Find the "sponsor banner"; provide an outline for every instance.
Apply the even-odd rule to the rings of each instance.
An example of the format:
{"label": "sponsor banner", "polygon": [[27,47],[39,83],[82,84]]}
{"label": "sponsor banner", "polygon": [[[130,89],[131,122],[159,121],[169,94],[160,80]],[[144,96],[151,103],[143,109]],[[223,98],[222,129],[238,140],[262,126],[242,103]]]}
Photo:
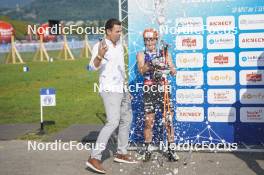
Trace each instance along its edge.
{"label": "sponsor banner", "polygon": [[201,50],[203,47],[203,39],[202,35],[180,35],[176,36],[176,49],[179,50]]}
{"label": "sponsor banner", "polygon": [[208,89],[207,96],[209,105],[210,104],[232,104],[236,102],[236,93],[235,89]]}
{"label": "sponsor banner", "polygon": [[239,65],[242,67],[257,67],[264,66],[264,51],[250,51],[246,52],[240,52],[239,55]]}
{"label": "sponsor banner", "polygon": [[203,67],[203,54],[201,53],[180,53],[176,55],[176,67],[179,68],[199,68]]}
{"label": "sponsor banner", "polygon": [[236,120],[236,109],[233,107],[209,107],[208,110],[208,121],[211,122],[235,122]]}
{"label": "sponsor banner", "polygon": [[207,17],[206,21],[207,29],[210,34],[210,32],[219,31],[234,31],[235,27],[235,21],[234,16],[210,16],[208,17]]}
{"label": "sponsor banner", "polygon": [[262,29],[263,31],[264,27],[264,14],[256,14],[252,15],[240,15],[239,18],[239,29],[242,30],[255,30]]}
{"label": "sponsor banner", "polygon": [[236,79],[235,75],[235,71],[208,71],[207,76],[208,85],[214,86],[215,85],[221,86],[228,85],[235,85]]}
{"label": "sponsor banner", "polygon": [[203,85],[204,82],[203,73],[202,71],[177,71],[176,80],[176,84],[179,86],[199,86]]}
{"label": "sponsor banner", "polygon": [[240,72],[239,81],[240,79],[240,84],[243,85],[264,85],[264,70],[241,70]]}
{"label": "sponsor banner", "polygon": [[204,121],[204,109],[201,107],[178,107],[176,110],[176,117],[177,121],[188,122],[200,122]]}
{"label": "sponsor banner", "polygon": [[264,93],[263,89],[241,89],[240,92],[240,102],[243,104],[264,104]]}
{"label": "sponsor banner", "polygon": [[[174,127],[182,138],[176,140],[177,143],[188,140],[197,136],[201,136],[198,141],[210,141],[216,143],[222,140],[232,143],[259,144],[264,142],[263,132],[264,130],[264,123],[244,123],[240,122],[240,111],[241,107],[264,107],[264,103],[260,94],[246,91],[241,104],[240,93],[240,89],[260,89],[264,92],[264,23],[264,7],[263,0],[185,0],[161,1],[157,4],[152,0],[128,0],[128,20],[129,84],[135,86],[139,83],[142,83],[143,78],[137,68],[137,61],[136,57],[137,53],[146,50],[142,34],[146,28],[152,28],[157,30],[160,34],[159,38],[161,42],[156,45],[161,49],[165,42],[169,47],[169,54],[173,56],[173,60],[178,74],[174,77],[169,77],[171,87],[174,91],[171,95],[172,100],[178,122],[174,123]],[[133,93],[132,107],[134,120],[132,121],[130,140],[134,142],[144,142],[144,133],[142,127],[142,123],[145,119],[142,93],[138,91]],[[153,126],[153,142],[159,141],[162,136],[159,131],[159,125]],[[203,108],[202,117],[194,111],[197,107]],[[210,131],[215,132],[216,135],[211,135]]]}
{"label": "sponsor banner", "polygon": [[233,49],[235,46],[235,35],[231,34],[226,34],[212,35],[212,34],[207,36],[207,48],[210,49]]}
{"label": "sponsor banner", "polygon": [[185,34],[192,33],[196,32],[195,33],[201,32],[200,33],[203,31],[203,19],[200,17],[189,17],[187,18],[176,18],[175,23],[176,23],[177,33],[183,33]]}
{"label": "sponsor banner", "polygon": [[201,89],[177,89],[176,92],[176,99],[177,103],[182,104],[202,104],[204,101],[204,91]]}
{"label": "sponsor banner", "polygon": [[243,122],[249,122],[260,123],[264,123],[264,107],[241,107],[240,110],[240,121]]}
{"label": "sponsor banner", "polygon": [[241,33],[243,34],[239,34],[239,47],[242,48],[264,48],[264,33]]}
{"label": "sponsor banner", "polygon": [[215,52],[211,53],[213,52],[207,54],[207,66],[210,67],[234,67],[235,65],[235,53],[233,52]]}

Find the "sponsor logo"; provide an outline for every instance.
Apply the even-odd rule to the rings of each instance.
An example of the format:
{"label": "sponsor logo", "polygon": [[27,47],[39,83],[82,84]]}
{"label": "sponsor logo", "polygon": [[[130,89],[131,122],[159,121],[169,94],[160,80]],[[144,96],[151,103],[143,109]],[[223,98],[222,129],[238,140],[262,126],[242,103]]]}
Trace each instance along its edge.
{"label": "sponsor logo", "polygon": [[242,48],[263,48],[264,46],[264,33],[244,33],[239,35],[239,47]]}
{"label": "sponsor logo", "polygon": [[235,72],[233,71],[208,71],[207,78],[208,76],[208,84],[211,85],[234,85],[235,83]]}
{"label": "sponsor logo", "polygon": [[264,57],[262,56],[258,56],[255,55],[251,56],[245,56],[241,57],[241,60],[245,62],[248,61],[253,60],[260,61],[264,60]]}
{"label": "sponsor logo", "polygon": [[209,107],[208,110],[208,120],[211,122],[235,122],[236,118],[236,109],[232,107]]}
{"label": "sponsor logo", "polygon": [[251,81],[255,82],[258,81],[262,81],[262,74],[254,73],[253,72],[249,74],[246,74],[246,81]]}
{"label": "sponsor logo", "polygon": [[223,64],[227,64],[229,61],[228,62],[229,58],[228,56],[225,56],[222,54],[219,55],[214,57],[214,63]]}
{"label": "sponsor logo", "polygon": [[257,99],[264,99],[264,94],[262,93],[252,94],[254,93],[246,93],[242,95],[242,98],[245,99],[254,99],[252,98]]}
{"label": "sponsor logo", "polygon": [[253,30],[264,29],[264,14],[258,14],[254,15],[243,15],[239,16],[239,29],[242,30]]}
{"label": "sponsor logo", "polygon": [[218,80],[228,81],[232,80],[232,77],[226,74],[227,75],[219,75],[211,76],[211,80],[213,80],[220,81]]}
{"label": "sponsor logo", "polygon": [[215,53],[208,53],[207,58],[207,63],[208,67],[231,67],[235,66],[235,53],[231,52],[217,52]]}
{"label": "sponsor logo", "polygon": [[178,71],[177,75],[176,82],[178,86],[198,86],[203,84],[203,72],[201,71]]}
{"label": "sponsor logo", "polygon": [[231,22],[233,21],[211,21],[213,22],[209,22],[209,26],[228,26],[233,23]]}
{"label": "sponsor logo", "polygon": [[193,75],[183,75],[183,81],[188,82],[192,82],[196,80],[196,77]]}
{"label": "sponsor logo", "polygon": [[264,42],[264,38],[260,37],[262,38],[258,37],[252,37],[248,38],[244,38],[242,39],[242,43],[263,43]]}
{"label": "sponsor logo", "polygon": [[262,89],[241,89],[240,92],[240,102],[243,104],[264,104],[264,93]]}
{"label": "sponsor logo", "polygon": [[201,53],[180,53],[176,55],[176,64],[178,68],[195,68],[202,67],[203,65],[203,54]]}
{"label": "sponsor logo", "polygon": [[264,52],[260,51],[252,51],[250,52],[240,52],[239,57],[239,62],[240,66],[246,67],[250,67],[254,66],[255,67],[260,66],[264,66]]}
{"label": "sponsor logo", "polygon": [[241,122],[257,122],[264,123],[264,108],[262,107],[244,107],[240,108],[240,118]]}
{"label": "sponsor logo", "polygon": [[240,73],[240,77],[239,75],[240,80],[240,84],[243,85],[264,85],[263,74],[264,76],[264,70],[241,70]]}
{"label": "sponsor logo", "polygon": [[235,103],[236,99],[236,97],[235,90],[233,89],[209,89],[208,92],[208,103],[213,104],[231,104]]}
{"label": "sponsor logo", "polygon": [[182,104],[200,104],[204,102],[204,94],[203,90],[199,89],[178,89],[176,92],[176,99],[177,103]]}
{"label": "sponsor logo", "polygon": [[233,16],[212,16],[207,18],[207,28],[208,32],[213,33],[211,32],[218,31],[231,31],[229,32],[230,34],[232,30],[233,32],[235,28],[235,21]]}
{"label": "sponsor logo", "polygon": [[201,23],[199,22],[188,21],[186,22],[180,22],[175,26],[179,27],[188,26],[189,27],[193,27],[201,25]]}
{"label": "sponsor logo", "polygon": [[226,44],[230,43],[229,44],[233,42],[233,39],[231,38],[222,38],[218,39],[211,39],[209,40],[209,44],[225,44],[228,43]]}
{"label": "sponsor logo", "polygon": [[213,98],[217,100],[218,101],[226,101],[229,97],[228,98],[229,93],[228,95],[229,91],[226,92],[228,93],[224,92],[214,92],[213,94]]}
{"label": "sponsor logo", "polygon": [[191,48],[192,47],[198,46],[197,45],[196,39],[188,38],[184,39],[182,41],[182,46],[189,47]]}
{"label": "sponsor logo", "polygon": [[177,116],[177,120],[180,121],[196,122],[200,122],[204,120],[204,112],[203,108],[199,107],[178,107],[176,112]]}
{"label": "sponsor logo", "polygon": [[203,114],[200,112],[179,112],[179,115],[185,117],[199,117]]}
{"label": "sponsor logo", "polygon": [[248,100],[253,99],[259,99],[263,100],[264,98],[264,94],[262,93],[253,94],[249,93],[245,93],[243,94],[242,95],[242,99],[250,99]]}
{"label": "sponsor logo", "polygon": [[207,45],[208,49],[231,49],[235,47],[235,36],[231,34],[221,34],[223,35],[219,34],[221,35],[208,35],[207,38]]}
{"label": "sponsor logo", "polygon": [[203,47],[203,37],[200,35],[187,35],[189,36],[183,35],[178,35],[176,38],[176,48],[179,50],[191,50],[202,49]]}
{"label": "sponsor logo", "polygon": [[203,30],[203,19],[200,17],[191,17],[187,18],[176,18],[175,22],[176,24],[177,32],[179,33],[183,33],[187,34],[196,32],[197,33],[202,32]]}
{"label": "sponsor logo", "polygon": [[260,111],[247,111],[247,117],[250,118],[257,119],[255,118],[260,118],[261,114],[262,114],[262,110],[258,110]]}

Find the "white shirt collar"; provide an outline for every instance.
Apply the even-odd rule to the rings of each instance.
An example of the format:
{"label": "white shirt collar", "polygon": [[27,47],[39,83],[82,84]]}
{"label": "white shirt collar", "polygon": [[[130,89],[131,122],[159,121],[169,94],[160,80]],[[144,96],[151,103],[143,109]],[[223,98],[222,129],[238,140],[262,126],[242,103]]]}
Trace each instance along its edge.
{"label": "white shirt collar", "polygon": [[[113,45],[114,46],[113,42],[110,40],[106,38],[105,37],[106,44],[109,45]],[[119,39],[116,44],[115,46],[119,45],[120,43],[120,39]]]}

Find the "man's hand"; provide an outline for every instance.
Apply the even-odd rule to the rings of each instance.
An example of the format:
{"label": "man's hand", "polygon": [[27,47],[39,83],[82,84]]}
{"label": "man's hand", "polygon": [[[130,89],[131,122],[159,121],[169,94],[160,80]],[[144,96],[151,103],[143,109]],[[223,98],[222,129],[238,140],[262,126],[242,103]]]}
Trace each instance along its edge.
{"label": "man's hand", "polygon": [[103,58],[104,58],[104,56],[108,49],[108,47],[104,40],[99,43],[98,51],[98,55]]}
{"label": "man's hand", "polygon": [[98,49],[98,53],[94,60],[93,61],[94,66],[97,68],[100,66],[101,62],[104,57],[106,52],[107,52],[108,48],[105,42],[106,41],[101,41],[99,44]]}

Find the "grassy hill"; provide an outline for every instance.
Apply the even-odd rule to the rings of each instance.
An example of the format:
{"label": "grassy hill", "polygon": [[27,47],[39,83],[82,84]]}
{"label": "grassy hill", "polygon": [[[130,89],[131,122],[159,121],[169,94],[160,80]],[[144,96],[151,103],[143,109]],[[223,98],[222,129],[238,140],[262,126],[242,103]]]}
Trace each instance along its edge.
{"label": "grassy hill", "polygon": [[13,19],[24,20],[41,23],[45,22],[49,19],[53,19],[64,20],[68,21],[71,20],[101,20],[105,21],[107,19],[111,17],[118,17],[118,0],[73,0],[75,1],[69,0],[62,0],[58,1],[50,0],[32,0],[32,2],[26,4],[19,7],[20,8],[2,9],[2,11],[0,6],[0,14],[7,16]]}

